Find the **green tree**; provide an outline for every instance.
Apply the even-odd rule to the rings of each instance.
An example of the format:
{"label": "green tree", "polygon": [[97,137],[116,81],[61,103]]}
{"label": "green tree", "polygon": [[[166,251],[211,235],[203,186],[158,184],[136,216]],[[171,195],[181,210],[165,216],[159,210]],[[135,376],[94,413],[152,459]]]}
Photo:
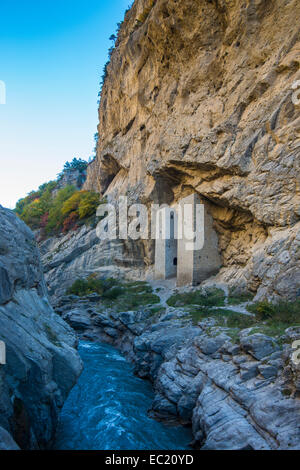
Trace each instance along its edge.
{"label": "green tree", "polygon": [[52,203],[49,213],[48,223],[45,230],[47,234],[51,234],[58,231],[62,227],[64,219],[64,215],[62,212],[62,208],[65,202],[73,195],[76,190],[73,184],[59,190],[57,194]]}
{"label": "green tree", "polygon": [[89,217],[95,214],[98,206],[99,206],[100,202],[99,194],[98,194],[94,192],[86,192],[86,193],[82,195],[79,206],[78,210],[79,212],[79,218],[82,219]]}

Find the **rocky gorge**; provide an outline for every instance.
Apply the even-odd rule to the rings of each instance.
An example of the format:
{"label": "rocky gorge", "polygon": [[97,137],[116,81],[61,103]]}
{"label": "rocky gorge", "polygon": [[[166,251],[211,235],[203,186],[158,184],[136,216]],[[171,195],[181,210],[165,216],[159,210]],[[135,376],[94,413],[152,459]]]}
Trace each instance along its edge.
{"label": "rocky gorge", "polygon": [[[300,40],[298,22],[294,19],[300,17],[299,5],[297,1],[256,2],[136,0],[125,16],[105,71],[99,110],[97,157],[88,167],[84,189],[98,191],[109,203],[116,204],[120,195],[127,196],[129,203],[143,203],[149,208],[153,203],[175,205],[182,196],[197,193],[213,220],[222,266],[216,275],[202,283],[199,289],[221,288],[225,294],[225,321],[221,324],[211,311],[195,322],[185,307],[172,307],[165,302],[174,293],[190,292],[159,284],[165,294],[157,293],[161,301],[158,313],[143,305],[132,309],[103,307],[101,296],[95,293],[82,298],[63,295],[76,280],[96,276],[101,279],[113,277],[122,280],[148,280],[152,286],[155,248],[153,240],[127,240],[99,241],[95,227],[83,227],[72,233],[46,240],[41,246],[46,282],[56,310],[83,338],[106,341],[119,347],[134,364],[136,374],[151,381],[156,391],[151,413],[157,418],[193,425],[194,446],[206,449],[299,449],[300,432],[299,403],[299,369],[291,360],[292,344],[299,336],[299,327],[285,325],[280,332],[269,331],[264,322],[247,327],[248,312],[243,304],[235,307],[227,300],[232,290],[258,301],[296,300],[299,296],[300,277],[299,176],[299,102],[294,99],[294,85],[299,79]],[[242,317],[233,328],[227,324],[235,311]]]}
{"label": "rocky gorge", "polygon": [[176,205],[182,197],[197,194],[212,220],[221,264],[219,271],[196,287],[175,287],[175,280],[154,281],[155,240],[99,240],[94,217],[61,232],[42,237],[37,229],[38,248],[31,230],[11,212],[0,207],[0,339],[6,343],[7,365],[0,365],[0,449],[46,449],[53,444],[60,411],[81,372],[82,366],[77,350],[78,340],[108,343],[117,347],[133,364],[136,376],[151,381],[155,395],[149,416],[164,422],[192,427],[194,449],[300,450],[300,365],[293,360],[294,342],[300,338],[300,203],[299,194],[300,128],[298,89],[300,56],[300,6],[298,0],[242,0],[135,0],[125,16],[106,66],[99,109],[97,156],[83,173],[68,174],[60,179],[55,193],[74,183],[78,193],[93,191],[115,206],[121,194],[131,203]]}

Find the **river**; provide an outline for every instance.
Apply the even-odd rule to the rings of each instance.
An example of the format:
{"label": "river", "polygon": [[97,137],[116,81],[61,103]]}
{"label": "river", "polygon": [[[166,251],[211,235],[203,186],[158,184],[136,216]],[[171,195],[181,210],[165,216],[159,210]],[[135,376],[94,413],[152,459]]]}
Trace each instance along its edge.
{"label": "river", "polygon": [[137,377],[133,373],[133,367],[118,350],[108,344],[85,342],[81,342],[79,346],[79,352],[84,363],[84,370],[77,384],[71,392],[62,410],[54,448],[59,450],[167,450],[188,449],[192,438],[191,430],[180,426],[174,427],[163,424],[148,417],[147,412],[151,407],[154,394],[150,383]]}

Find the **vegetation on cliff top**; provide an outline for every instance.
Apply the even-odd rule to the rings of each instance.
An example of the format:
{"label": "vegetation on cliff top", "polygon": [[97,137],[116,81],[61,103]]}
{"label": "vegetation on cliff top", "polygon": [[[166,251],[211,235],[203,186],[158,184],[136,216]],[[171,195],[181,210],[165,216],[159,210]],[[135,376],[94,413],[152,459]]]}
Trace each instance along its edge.
{"label": "vegetation on cliff top", "polygon": [[70,173],[74,171],[77,171],[82,174],[86,172],[88,166],[88,162],[79,158],[75,158],[70,162],[66,162],[62,171],[58,176],[58,180],[62,179],[67,173]]}
{"label": "vegetation on cliff top", "polygon": [[66,233],[71,230],[75,230],[81,225],[95,219],[96,210],[100,203],[99,194],[90,191],[78,190],[72,183],[61,187],[61,182],[64,177],[75,171],[82,175],[86,170],[88,163],[80,159],[73,159],[73,161],[66,163],[63,170],[59,175],[57,181],[51,181],[40,186],[38,190],[30,192],[26,197],[19,200],[16,205],[15,212],[32,230],[40,230],[40,235],[41,239],[61,233]]}

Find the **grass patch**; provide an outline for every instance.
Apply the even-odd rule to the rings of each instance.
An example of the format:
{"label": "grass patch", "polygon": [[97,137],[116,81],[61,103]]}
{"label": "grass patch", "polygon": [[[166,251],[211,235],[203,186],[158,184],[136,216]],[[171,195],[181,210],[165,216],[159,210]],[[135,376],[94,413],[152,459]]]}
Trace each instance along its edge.
{"label": "grass patch", "polygon": [[193,322],[194,326],[195,325],[203,320],[208,318],[212,318],[221,320],[222,316],[224,316],[225,311],[220,309],[212,309],[208,307],[198,307],[194,305],[187,307],[187,310],[188,315],[192,318]]}
{"label": "grass patch", "polygon": [[160,303],[160,298],[154,294],[146,293],[134,294],[129,290],[120,296],[115,300],[114,305],[110,304],[109,306],[113,306],[117,311],[120,311],[138,310],[139,308]]}
{"label": "grass patch", "polygon": [[208,308],[210,307],[198,308],[194,306],[188,308],[188,312],[192,319],[195,325],[202,320],[209,318],[213,318],[216,322],[216,326],[220,326],[224,327],[233,328],[243,329],[251,327],[257,323],[254,317],[241,314],[228,309]]}
{"label": "grass patch", "polygon": [[281,302],[277,304],[273,304],[266,302],[262,302],[250,305],[248,309],[252,316],[245,315],[228,309],[213,308],[207,307],[187,306],[187,313],[192,319],[195,325],[207,318],[214,318],[216,326],[226,327],[231,329],[235,338],[238,331],[252,327],[252,333],[261,333],[271,337],[279,337],[284,335],[286,329],[292,326],[300,326],[300,301],[295,302]]}
{"label": "grass patch", "polygon": [[277,323],[281,322],[289,325],[290,326],[300,326],[300,300],[296,300],[298,301],[292,302],[282,301],[275,304],[268,302],[269,301],[258,302],[248,306],[247,309],[249,312],[255,314],[256,318],[260,321],[277,322]]}
{"label": "grass patch", "polygon": [[100,295],[109,295],[109,293],[112,289],[117,287],[121,287],[118,282],[114,279],[110,278],[104,280],[95,278],[94,275],[90,275],[87,279],[80,279],[76,280],[70,288],[66,292],[67,295],[75,295],[80,297],[84,297],[91,294],[96,293]]}
{"label": "grass patch", "polygon": [[200,290],[193,292],[172,295],[167,301],[167,305],[174,307],[183,307],[192,305],[199,306],[207,307],[220,306],[224,306],[225,296],[223,290],[214,288],[204,291]]}
{"label": "grass patch", "polygon": [[133,293],[152,293],[153,291],[152,287],[146,282],[144,281],[132,281],[126,283],[126,287]]}
{"label": "grass patch", "polygon": [[152,315],[161,315],[165,313],[166,312],[166,308],[161,306],[162,305],[156,305],[158,306],[151,307],[150,310]]}
{"label": "grass patch", "polygon": [[124,292],[124,288],[120,286],[115,286],[103,292],[102,296],[104,299],[111,300],[115,300],[119,298]]}
{"label": "grass patch", "polygon": [[240,340],[239,333],[240,333],[240,329],[236,328],[228,328],[230,329],[226,330],[226,333],[231,339],[234,344],[239,344]]}
{"label": "grass patch", "polygon": [[294,301],[296,302],[281,301],[275,304],[268,302],[269,301],[258,302],[248,306],[247,310],[255,315],[257,324],[253,331],[256,332],[265,334],[269,336],[280,336],[284,334],[286,329],[292,326],[300,326],[300,300]]}
{"label": "grass patch", "polygon": [[253,317],[242,314],[236,312],[232,312],[227,318],[226,316],[226,326],[230,328],[234,328],[243,329],[249,328],[255,325],[257,321]]}
{"label": "grass patch", "polygon": [[123,311],[136,310],[141,307],[158,304],[160,303],[160,298],[154,294],[151,286],[145,282],[133,281],[135,282],[121,282],[115,279],[96,279],[94,275],[91,275],[87,280],[82,279],[76,280],[72,286],[68,289],[66,293],[75,295],[82,297],[95,293],[100,294],[103,306],[110,308],[112,307],[118,311]]}
{"label": "grass patch", "polygon": [[[255,333],[261,333],[271,337],[275,337],[282,336],[285,332],[285,331],[290,325],[286,323],[280,322],[277,324],[268,322],[264,322],[264,324],[259,324],[258,322],[254,328],[253,328],[252,332]],[[292,325],[295,326],[297,325]]]}
{"label": "grass patch", "polygon": [[233,305],[237,305],[246,302],[252,301],[254,296],[253,295],[252,293],[245,291],[240,291],[237,289],[232,288],[229,290],[228,303],[228,304]]}

